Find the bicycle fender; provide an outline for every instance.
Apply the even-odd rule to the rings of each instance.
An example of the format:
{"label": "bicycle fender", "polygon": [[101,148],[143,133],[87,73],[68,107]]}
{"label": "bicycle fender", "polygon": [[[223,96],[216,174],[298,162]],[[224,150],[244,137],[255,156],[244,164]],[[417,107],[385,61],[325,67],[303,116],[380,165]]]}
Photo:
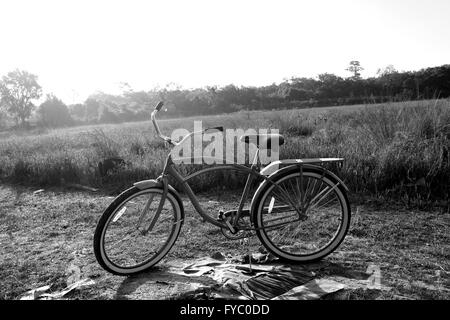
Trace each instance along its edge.
{"label": "bicycle fender", "polygon": [[144,180],[137,182],[133,184],[134,186],[141,190],[147,189],[153,187],[163,187],[163,183],[154,179],[150,179],[152,180]]}
{"label": "bicycle fender", "polygon": [[[134,183],[133,185],[139,189],[142,190],[154,187],[157,187],[164,188],[164,186],[162,182],[154,179],[149,179],[151,180],[144,180]],[[168,191],[172,192],[177,198],[181,199],[179,193],[169,184],[167,184]]]}
{"label": "bicycle fender", "polygon": [[[144,180],[134,183],[133,185],[139,189],[142,190],[153,187],[159,187],[163,188],[164,186],[162,182],[154,179],[149,179],[151,180]],[[173,192],[178,196],[179,196],[178,192],[169,184],[168,185],[168,190],[172,191]]]}

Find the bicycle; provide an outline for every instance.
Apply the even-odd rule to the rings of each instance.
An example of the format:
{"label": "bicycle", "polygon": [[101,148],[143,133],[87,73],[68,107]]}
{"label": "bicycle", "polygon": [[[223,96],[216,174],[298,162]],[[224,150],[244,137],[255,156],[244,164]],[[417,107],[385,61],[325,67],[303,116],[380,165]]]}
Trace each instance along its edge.
{"label": "bicycle", "polygon": [[[268,252],[289,263],[306,263],[320,260],[334,251],[345,238],[350,224],[351,211],[347,195],[348,188],[338,176],[322,165],[329,162],[342,163],[344,158],[287,159],[275,161],[262,168],[259,162],[260,147],[278,142],[281,146],[284,142],[284,137],[278,134],[257,135],[256,143],[247,135],[240,138],[246,143],[255,143],[258,149],[250,167],[234,163],[228,163],[203,169],[183,177],[172,159],[171,152],[167,156],[162,173],[157,179],[139,181],[116,197],[103,213],[97,225],[94,236],[94,250],[97,261],[106,270],[117,275],[129,275],[141,272],[150,268],[159,262],[170,250],[177,239],[185,219],[184,206],[178,191],[167,182],[169,176],[177,181],[203,220],[221,228],[223,234],[229,238],[236,239],[247,237],[249,233],[254,232]],[[188,182],[192,178],[210,171],[234,169],[248,176],[237,209],[219,213],[218,217],[214,218],[205,212]],[[178,145],[194,134],[203,134],[210,130],[218,130],[223,132],[223,127],[209,128],[199,132],[191,132],[177,142],[162,134],[155,116],[164,104],[160,101],[151,114],[151,119],[158,136],[172,146]],[[255,180],[261,180],[251,200],[250,208],[244,209],[244,203],[249,199],[250,187]]]}

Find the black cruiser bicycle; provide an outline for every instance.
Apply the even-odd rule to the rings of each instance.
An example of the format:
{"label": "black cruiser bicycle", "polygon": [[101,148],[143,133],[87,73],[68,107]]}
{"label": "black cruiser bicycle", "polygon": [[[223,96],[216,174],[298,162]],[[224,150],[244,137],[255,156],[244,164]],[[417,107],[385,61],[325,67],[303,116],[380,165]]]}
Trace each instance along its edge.
{"label": "black cruiser bicycle", "polygon": [[[259,158],[259,151],[275,144],[282,145],[285,139],[279,134],[242,135],[241,141],[255,144],[257,148],[251,167],[233,163],[209,167],[183,177],[169,152],[162,174],[154,180],[139,181],[116,197],[103,213],[96,227],[94,238],[94,252],[99,263],[105,270],[118,275],[129,275],[141,272],[157,264],[170,250],[176,241],[184,222],[184,207],[180,195],[168,182],[169,176],[175,179],[204,220],[220,228],[227,237],[235,239],[247,237],[250,231],[256,234],[263,246],[270,252],[282,260],[292,263],[305,263],[319,260],[333,252],[342,242],[349,228],[351,214],[347,193],[348,189],[342,180],[330,171],[323,167],[324,163],[345,161],[341,158],[291,159],[275,161],[261,168]],[[236,209],[222,212],[215,218],[205,212],[189,184],[191,179],[207,172],[217,170],[236,170],[248,175],[245,186]],[[178,142],[162,134],[157,123],[156,115],[163,105],[160,101],[151,115],[152,122],[159,137],[172,146],[177,146],[193,135],[206,133],[211,130],[219,130],[224,131],[222,127],[206,129],[200,132],[191,132]],[[244,208],[245,201],[251,196],[250,188],[253,183],[258,183],[258,187],[252,196],[250,207]]]}

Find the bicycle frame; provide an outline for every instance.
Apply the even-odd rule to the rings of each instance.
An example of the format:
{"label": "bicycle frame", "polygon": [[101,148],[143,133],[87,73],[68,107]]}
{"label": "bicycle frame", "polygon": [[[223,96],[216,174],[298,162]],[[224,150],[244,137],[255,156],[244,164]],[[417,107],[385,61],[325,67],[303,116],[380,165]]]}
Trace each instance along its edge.
{"label": "bicycle frame", "polygon": [[[252,164],[250,168],[246,166],[233,163],[231,164],[225,164],[203,169],[184,177],[177,169],[175,164],[172,159],[170,153],[167,158],[161,175],[155,180],[147,180],[163,188],[163,193],[157,210],[147,231],[150,231],[158,218],[163,206],[169,188],[173,189],[168,182],[168,176],[173,177],[181,186],[183,190],[187,195],[199,215],[206,221],[221,228],[227,228],[233,233],[237,230],[238,222],[244,211],[243,209],[245,202],[248,198],[252,183],[256,180],[260,180],[275,185],[282,193],[286,192],[276,184],[271,178],[272,174],[268,174],[269,172],[274,173],[274,166],[278,167],[284,165],[290,166],[294,165],[302,172],[304,164],[306,166],[316,163],[333,162],[338,162],[344,160],[340,158],[318,159],[289,159],[274,162],[267,166],[261,171],[257,170],[259,169],[258,149]],[[234,218],[231,223],[226,219],[222,221],[213,218],[205,212],[188,182],[190,180],[195,177],[210,171],[218,171],[221,170],[233,170],[247,174],[247,180]],[[290,205],[296,211],[300,220],[305,210],[296,203],[292,203],[289,197],[285,198]],[[336,187],[340,185],[347,189],[344,183],[331,172],[323,168],[325,175],[325,171],[335,177],[337,182]],[[146,181],[135,183],[135,187],[142,183],[142,188],[146,188]],[[277,211],[290,206],[289,205],[273,208]],[[252,227],[242,230],[255,230]],[[149,199],[148,205],[153,200]],[[282,222],[280,225],[286,224]],[[278,226],[274,225],[270,228]]]}
{"label": "bicycle frame", "polygon": [[[196,210],[205,221],[222,228],[226,227],[232,230],[237,227],[237,222],[241,216],[245,202],[248,197],[252,183],[256,179],[267,179],[267,177],[260,174],[258,170],[258,152],[256,152],[255,158],[250,168],[246,166],[233,163],[234,164],[225,164],[203,169],[184,177],[180,173],[176,168],[176,165],[172,159],[170,154],[166,160],[166,162],[160,180],[164,185],[167,184],[167,176],[173,177],[182,186],[183,190],[187,195]],[[221,171],[224,170],[234,170],[248,174],[247,179],[241,198],[237,211],[236,218],[230,225],[225,222],[221,222],[213,218],[205,212],[188,182],[195,177],[210,171]]]}

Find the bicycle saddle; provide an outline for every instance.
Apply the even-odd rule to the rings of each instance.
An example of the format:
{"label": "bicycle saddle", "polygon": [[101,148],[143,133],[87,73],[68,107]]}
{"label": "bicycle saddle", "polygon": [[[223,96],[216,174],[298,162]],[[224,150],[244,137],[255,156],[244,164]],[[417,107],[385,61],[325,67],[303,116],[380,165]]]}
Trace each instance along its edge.
{"label": "bicycle saddle", "polygon": [[263,147],[269,149],[272,147],[272,143],[277,143],[279,147],[280,146],[284,144],[284,137],[280,134],[275,134],[271,133],[273,134],[254,134],[244,135],[240,137],[240,141],[241,141],[248,144],[249,143],[256,143],[256,144],[258,148]]}

